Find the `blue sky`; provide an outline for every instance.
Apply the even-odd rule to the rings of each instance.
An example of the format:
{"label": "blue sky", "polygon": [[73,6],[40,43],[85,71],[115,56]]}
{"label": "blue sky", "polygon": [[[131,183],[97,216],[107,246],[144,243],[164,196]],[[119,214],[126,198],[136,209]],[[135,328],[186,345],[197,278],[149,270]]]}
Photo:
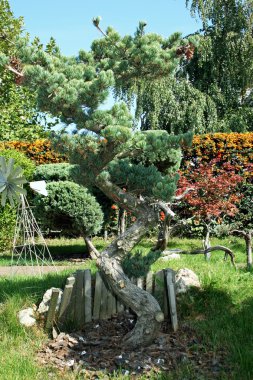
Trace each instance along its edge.
{"label": "blue sky", "polygon": [[199,24],[191,17],[188,9],[186,9],[185,0],[127,0],[123,1],[115,0],[95,0],[91,1],[83,0],[9,0],[10,5],[15,16],[23,16],[24,18],[26,31],[30,33],[32,37],[38,36],[44,44],[47,42],[52,35],[55,38],[62,52],[67,55],[76,55],[80,48],[88,50],[92,41],[100,36],[99,32],[96,30],[91,21],[93,17],[98,16],[102,17],[101,27],[105,29],[109,25],[113,27],[122,34],[133,34],[139,21],[143,20],[147,22],[146,32],[154,32],[162,35],[165,37],[176,31],[180,31],[185,35],[190,33],[199,28]]}

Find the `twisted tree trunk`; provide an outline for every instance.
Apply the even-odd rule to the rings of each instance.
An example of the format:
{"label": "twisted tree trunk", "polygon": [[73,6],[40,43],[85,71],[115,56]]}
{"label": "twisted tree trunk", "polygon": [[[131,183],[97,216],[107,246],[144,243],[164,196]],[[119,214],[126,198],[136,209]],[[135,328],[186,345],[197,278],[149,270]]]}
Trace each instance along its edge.
{"label": "twisted tree trunk", "polygon": [[247,268],[250,269],[252,268],[252,262],[253,264],[252,255],[252,238],[253,230],[248,231],[238,230],[232,230],[231,232],[232,234],[236,234],[243,237],[245,241],[246,246],[247,264]]}
{"label": "twisted tree trunk", "polygon": [[154,340],[158,333],[164,316],[158,303],[154,297],[147,292],[139,288],[131,282],[125,274],[122,268],[121,263],[123,259],[141,239],[149,229],[153,228],[157,224],[159,217],[159,213],[154,210],[154,206],[149,204],[147,201],[141,200],[131,194],[124,192],[109,181],[101,180],[97,179],[97,186],[107,195],[125,209],[132,211],[138,216],[136,222],[121,235],[116,239],[102,252],[98,252],[89,239],[88,242],[97,261],[97,264],[105,280],[112,291],[126,306],[131,308],[137,317],[137,321],[132,331],[126,335],[123,344],[132,347],[142,346],[150,344]]}

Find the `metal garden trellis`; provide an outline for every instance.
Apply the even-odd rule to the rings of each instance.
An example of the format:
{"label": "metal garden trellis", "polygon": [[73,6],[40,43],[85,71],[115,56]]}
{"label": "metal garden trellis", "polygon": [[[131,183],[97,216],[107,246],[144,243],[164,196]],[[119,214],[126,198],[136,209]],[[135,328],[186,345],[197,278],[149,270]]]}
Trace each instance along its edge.
{"label": "metal garden trellis", "polygon": [[16,224],[13,243],[11,266],[12,266],[12,274],[18,271],[19,265],[24,263],[26,266],[29,262],[32,267],[36,266],[41,276],[43,273],[43,267],[46,265],[53,265],[55,268],[53,260],[45,240],[41,231],[26,197],[21,194],[20,197],[20,203],[18,207]]}
{"label": "metal garden trellis", "polygon": [[[37,268],[37,272],[42,275],[44,266],[53,265],[56,271],[53,260],[45,240],[36,220],[26,197],[26,190],[22,187],[28,181],[22,176],[23,172],[22,168],[18,166],[14,167],[14,160],[10,159],[7,164],[4,157],[0,157],[0,183],[1,205],[4,207],[8,198],[12,207],[16,207],[14,200],[18,201],[18,206],[16,224],[14,236],[11,263],[13,275],[21,268],[20,264],[31,265],[33,269]],[[43,195],[47,195],[46,187],[44,181],[37,182],[31,182],[30,187],[37,192]]]}

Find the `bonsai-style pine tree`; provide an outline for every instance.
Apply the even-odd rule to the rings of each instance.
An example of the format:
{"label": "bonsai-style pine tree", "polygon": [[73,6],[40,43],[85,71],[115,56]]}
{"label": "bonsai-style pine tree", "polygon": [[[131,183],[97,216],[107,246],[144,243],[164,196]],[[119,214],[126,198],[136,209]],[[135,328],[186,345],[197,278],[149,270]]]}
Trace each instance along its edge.
{"label": "bonsai-style pine tree", "polygon": [[[64,57],[52,43],[44,50],[39,43],[29,46],[27,39],[17,42],[17,55],[22,63],[21,76],[24,84],[37,93],[37,99],[40,110],[51,112],[67,124],[74,123],[83,132],[73,136],[63,135],[58,139],[57,146],[68,155],[70,162],[79,165],[76,181],[89,188],[95,186],[120,207],[136,215],[136,221],[120,236],[113,241],[104,251],[100,252],[89,242],[90,246],[107,283],[113,292],[129,307],[137,314],[137,321],[134,328],[125,338],[125,344],[131,347],[148,344],[156,337],[161,323],[164,318],[158,303],[150,294],[132,284],[123,271],[121,263],[124,258],[149,230],[158,224],[161,210],[167,215],[171,212],[166,203],[175,195],[177,176],[175,172],[178,167],[180,145],[182,141],[189,142],[192,135],[169,135],[167,131],[132,131],[132,119],[125,104],[116,105],[109,111],[98,110],[98,106],[106,99],[110,87],[116,82],[127,85],[140,82],[143,77],[147,80],[151,80],[155,77],[169,75],[173,72],[178,62],[176,53],[177,39],[165,39],[155,34],[142,35],[140,25],[134,37],[128,36],[121,38],[113,29],[108,29],[105,38],[93,44],[93,50],[89,52],[80,51],[78,57]],[[154,164],[159,161],[164,163],[163,173]],[[103,55],[98,47],[102,42],[106,48]],[[8,66],[8,58],[2,61]]]}

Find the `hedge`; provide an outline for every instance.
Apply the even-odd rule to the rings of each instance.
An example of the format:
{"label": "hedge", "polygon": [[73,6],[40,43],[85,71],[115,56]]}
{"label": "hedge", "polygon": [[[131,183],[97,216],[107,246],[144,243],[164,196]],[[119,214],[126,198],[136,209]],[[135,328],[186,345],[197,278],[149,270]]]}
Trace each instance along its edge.
{"label": "hedge", "polygon": [[0,142],[0,150],[7,149],[14,149],[18,151],[23,152],[24,154],[38,165],[52,163],[66,162],[66,158],[62,155],[55,152],[49,140],[37,140],[33,142],[14,141],[6,142]]}
{"label": "hedge", "polygon": [[239,164],[243,165],[247,165],[253,162],[253,132],[247,133],[219,133],[199,135],[194,135],[192,146],[189,148],[183,148],[184,161],[195,159],[199,159],[203,162],[208,162],[214,158],[219,158],[224,162],[233,160]]}
{"label": "hedge", "polygon": [[[222,158],[223,161],[227,161],[235,158],[246,164],[253,161],[253,132],[247,133],[218,133],[198,135],[194,135],[192,146],[189,148],[183,147],[184,160],[189,160],[193,158],[198,158],[207,162],[214,158]],[[0,142],[0,149],[15,149],[24,153],[38,165],[50,163],[56,163],[65,162],[68,160],[64,156],[55,152],[49,140],[37,140],[34,142],[21,142],[17,141],[7,142]]]}

